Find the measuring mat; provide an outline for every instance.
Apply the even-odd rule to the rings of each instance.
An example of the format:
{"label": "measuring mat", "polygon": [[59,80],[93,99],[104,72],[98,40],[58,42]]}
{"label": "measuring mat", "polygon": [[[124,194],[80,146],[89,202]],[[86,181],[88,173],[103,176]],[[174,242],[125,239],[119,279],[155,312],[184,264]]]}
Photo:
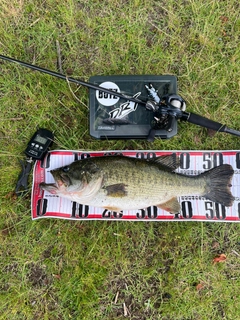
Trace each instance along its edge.
{"label": "measuring mat", "polygon": [[[240,151],[98,151],[94,152],[68,151],[52,151],[47,154],[43,160],[37,160],[34,167],[31,204],[33,220],[41,218],[57,218],[73,220],[116,220],[139,221],[204,221],[227,222],[240,222]],[[180,167],[175,171],[187,175],[196,175],[222,164],[230,164],[233,168],[234,172],[231,191],[236,200],[230,208],[196,195],[178,197],[181,209],[178,214],[172,214],[154,206],[145,209],[133,210],[126,210],[119,212],[110,211],[106,209],[83,205],[71,201],[49,193],[40,189],[39,185],[41,182],[54,183],[54,179],[49,171],[70,164],[74,161],[91,157],[114,155],[117,154],[144,159],[149,159],[160,156],[175,154],[180,158]],[[157,184],[152,187],[157,189]],[[138,187],[136,181],[136,188]]]}

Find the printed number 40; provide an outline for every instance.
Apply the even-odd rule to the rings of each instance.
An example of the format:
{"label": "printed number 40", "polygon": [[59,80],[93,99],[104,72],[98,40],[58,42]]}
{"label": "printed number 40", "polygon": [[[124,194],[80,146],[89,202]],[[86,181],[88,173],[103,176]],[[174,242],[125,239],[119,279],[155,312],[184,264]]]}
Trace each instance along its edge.
{"label": "printed number 40", "polygon": [[208,219],[214,219],[216,217],[217,219],[224,220],[226,217],[226,210],[225,206],[222,205],[217,203],[214,203],[210,201],[206,201],[205,203],[206,217]]}

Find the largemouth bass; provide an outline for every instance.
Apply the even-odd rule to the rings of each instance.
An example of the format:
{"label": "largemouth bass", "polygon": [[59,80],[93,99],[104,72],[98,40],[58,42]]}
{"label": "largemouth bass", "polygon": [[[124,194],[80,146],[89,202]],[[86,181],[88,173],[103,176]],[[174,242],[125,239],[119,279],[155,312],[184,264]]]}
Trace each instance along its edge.
{"label": "largemouth bass", "polygon": [[113,211],[119,212],[122,210],[144,209],[150,206],[156,206],[171,213],[176,213],[180,212],[180,206],[177,197],[181,196],[196,195],[202,196],[214,202],[227,206],[232,206],[234,199],[230,191],[232,177],[234,172],[232,166],[228,164],[224,164],[214,168],[199,175],[191,176],[173,172],[179,165],[178,158],[174,155],[158,157],[154,159],[147,160],[122,156],[112,156],[94,157],[76,161],[71,164],[51,171],[56,183],[52,184],[41,183],[40,187],[44,190],[56,195],[60,196],[85,205],[100,207]]}

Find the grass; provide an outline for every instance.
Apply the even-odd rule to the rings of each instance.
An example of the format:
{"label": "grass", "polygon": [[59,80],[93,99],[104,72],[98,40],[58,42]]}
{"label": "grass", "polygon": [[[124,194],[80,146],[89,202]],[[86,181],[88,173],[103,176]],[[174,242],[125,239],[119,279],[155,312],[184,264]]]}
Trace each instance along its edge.
{"label": "grass", "polygon": [[[98,141],[90,137],[88,123],[88,90],[71,84],[71,90],[66,82],[8,63],[0,61],[0,261],[0,319],[74,319],[89,320],[132,319],[145,320],[156,319],[171,320],[238,319],[240,310],[239,267],[240,241],[238,224],[183,222],[176,223],[86,222],[74,222],[48,219],[32,222],[30,218],[30,192],[26,198],[15,198],[13,192],[20,169],[19,160],[23,158],[23,152],[29,139],[37,127],[46,127],[55,131],[56,141],[53,147],[57,149],[85,149],[92,150],[123,149],[182,150],[214,149],[239,150],[239,138],[225,134],[209,135],[206,129],[186,123],[179,123],[179,134],[170,140],[157,139],[152,143],[138,140]],[[34,0],[2,0],[0,6],[0,50],[2,54],[57,71],[56,40],[60,43],[64,73],[86,80],[93,75],[134,74],[173,74],[178,77],[179,93],[186,99],[188,111],[198,113],[239,130],[239,92],[239,32],[240,26],[238,2],[234,0],[203,2],[199,0],[191,1],[124,1],[46,0],[41,2]],[[227,254],[226,262],[213,264],[213,258],[221,253]]]}

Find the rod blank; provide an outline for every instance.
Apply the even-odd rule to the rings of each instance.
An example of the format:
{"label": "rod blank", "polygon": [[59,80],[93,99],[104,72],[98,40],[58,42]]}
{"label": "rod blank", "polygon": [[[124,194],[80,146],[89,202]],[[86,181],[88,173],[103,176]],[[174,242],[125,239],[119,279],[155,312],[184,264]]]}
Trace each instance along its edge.
{"label": "rod blank", "polygon": [[[38,66],[34,65],[15,59],[1,55],[0,54],[0,58],[9,62],[15,63],[24,67],[30,68],[30,69],[44,73],[45,73],[52,76],[74,83],[82,85],[91,89],[102,91],[107,93],[111,95],[113,94],[113,91],[103,87],[81,80],[70,77],[68,77],[60,73],[49,70]],[[130,97],[118,92],[114,91],[114,95],[124,99],[127,100],[137,103],[145,104],[143,101],[135,98]]]}

